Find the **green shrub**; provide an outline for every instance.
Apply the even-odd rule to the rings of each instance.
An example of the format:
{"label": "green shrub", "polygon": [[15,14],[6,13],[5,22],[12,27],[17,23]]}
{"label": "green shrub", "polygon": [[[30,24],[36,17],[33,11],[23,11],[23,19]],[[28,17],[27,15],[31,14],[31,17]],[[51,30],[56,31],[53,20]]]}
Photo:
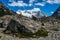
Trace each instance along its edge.
{"label": "green shrub", "polygon": [[48,36],[48,33],[45,28],[41,27],[36,33],[33,34],[40,37],[41,35],[43,37]]}
{"label": "green shrub", "polygon": [[3,37],[1,36],[0,36],[1,39]]}

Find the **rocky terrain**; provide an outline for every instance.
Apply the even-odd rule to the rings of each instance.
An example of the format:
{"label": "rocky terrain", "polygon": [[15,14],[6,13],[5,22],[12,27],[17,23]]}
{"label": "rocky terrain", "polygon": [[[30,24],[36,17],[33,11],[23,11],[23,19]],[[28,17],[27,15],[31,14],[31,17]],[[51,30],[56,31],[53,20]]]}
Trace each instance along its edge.
{"label": "rocky terrain", "polygon": [[[35,18],[37,17],[32,16],[32,18],[27,17],[20,14],[20,15],[15,13],[15,12],[12,11],[8,9],[5,5],[0,2],[0,15],[1,13],[0,18],[0,40],[60,40],[60,15],[59,17],[60,11],[59,13],[60,9],[60,6],[57,10],[52,16],[40,18]],[[53,15],[54,15],[54,16],[53,17]]]}

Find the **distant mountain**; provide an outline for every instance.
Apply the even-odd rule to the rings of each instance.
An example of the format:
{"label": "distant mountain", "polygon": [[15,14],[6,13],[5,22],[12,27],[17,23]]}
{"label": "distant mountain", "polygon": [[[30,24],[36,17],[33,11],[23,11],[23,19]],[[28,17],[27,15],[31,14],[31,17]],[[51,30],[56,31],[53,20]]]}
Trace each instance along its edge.
{"label": "distant mountain", "polygon": [[8,9],[4,4],[0,2],[0,16],[9,15],[15,15],[16,13],[11,10]]}
{"label": "distant mountain", "polygon": [[60,16],[60,6],[53,14],[52,16]]}
{"label": "distant mountain", "polygon": [[45,15],[41,10],[39,11],[32,11],[33,14],[36,14],[32,16],[35,16],[37,18],[47,17],[47,15]]}
{"label": "distant mountain", "polygon": [[34,11],[24,10],[26,11],[19,11],[16,13],[20,14],[20,13],[24,16],[26,16],[32,18],[32,15],[37,18],[47,17],[47,15],[46,15],[41,11],[36,11],[32,10]]}

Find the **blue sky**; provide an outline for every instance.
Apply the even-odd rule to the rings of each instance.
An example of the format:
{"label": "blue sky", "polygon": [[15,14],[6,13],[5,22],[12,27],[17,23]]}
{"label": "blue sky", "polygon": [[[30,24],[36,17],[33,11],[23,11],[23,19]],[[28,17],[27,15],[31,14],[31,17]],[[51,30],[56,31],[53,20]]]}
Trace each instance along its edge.
{"label": "blue sky", "polygon": [[54,10],[55,12],[56,10],[60,5],[60,0],[0,0],[0,2],[1,2],[6,5],[9,9],[14,11],[17,12],[19,10],[23,10],[21,11],[26,10],[31,10],[35,8],[35,9],[39,9],[47,15],[49,16],[53,14]]}

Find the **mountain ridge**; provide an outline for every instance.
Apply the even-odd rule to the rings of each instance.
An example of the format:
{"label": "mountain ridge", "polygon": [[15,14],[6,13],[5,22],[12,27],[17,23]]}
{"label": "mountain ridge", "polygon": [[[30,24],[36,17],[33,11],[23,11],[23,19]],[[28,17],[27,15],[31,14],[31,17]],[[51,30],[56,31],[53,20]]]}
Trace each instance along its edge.
{"label": "mountain ridge", "polygon": [[6,14],[7,15],[15,15],[16,13],[17,12],[13,12],[13,11],[8,9],[1,1],[0,3],[0,15],[2,16]]}
{"label": "mountain ridge", "polygon": [[[2,7],[0,6],[1,7],[0,11],[2,8],[3,12],[1,10],[0,12],[2,13],[6,13],[6,12],[8,13],[4,15],[0,17],[0,28],[5,28],[5,30],[3,30],[4,33],[9,34],[18,35],[18,36],[22,37],[22,36],[26,38],[27,36],[27,38],[30,37],[37,37],[41,38],[44,37],[43,40],[47,40],[45,39],[49,40],[57,39],[54,37],[60,37],[60,32],[59,34],[60,28],[60,16],[57,15],[58,16],[51,16],[40,18],[36,18],[34,15],[33,18],[31,18],[24,16],[20,14],[15,14],[12,10],[12,13],[10,11],[9,9],[9,13],[8,10],[4,12],[4,6]],[[53,14],[56,15],[55,13]],[[11,14],[10,16],[10,12]],[[12,14],[13,16],[11,16]],[[8,14],[8,15],[7,16],[7,14]],[[33,19],[34,19],[34,20],[33,21]],[[19,34],[20,34],[21,35],[19,35]],[[25,40],[25,39],[24,38],[24,40]]]}
{"label": "mountain ridge", "polygon": [[56,11],[51,15],[53,16],[60,16],[60,7],[58,7]]}

